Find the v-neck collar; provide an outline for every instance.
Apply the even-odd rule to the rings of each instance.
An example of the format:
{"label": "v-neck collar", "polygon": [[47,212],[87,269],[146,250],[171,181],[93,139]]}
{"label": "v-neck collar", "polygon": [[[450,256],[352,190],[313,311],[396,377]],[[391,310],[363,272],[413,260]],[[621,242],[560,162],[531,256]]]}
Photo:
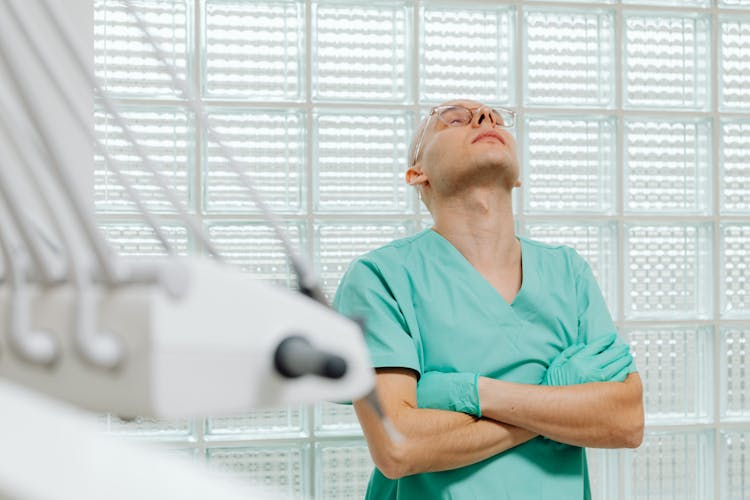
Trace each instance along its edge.
{"label": "v-neck collar", "polygon": [[477,281],[484,284],[483,286],[487,289],[490,294],[494,294],[501,302],[512,309],[517,303],[519,298],[527,287],[529,273],[527,249],[523,239],[516,234],[515,237],[519,242],[521,249],[522,280],[521,285],[513,300],[509,303],[500,293],[466,258],[448,239],[430,227],[427,231],[431,233],[449,247],[459,260],[463,262],[469,273],[473,274]]}

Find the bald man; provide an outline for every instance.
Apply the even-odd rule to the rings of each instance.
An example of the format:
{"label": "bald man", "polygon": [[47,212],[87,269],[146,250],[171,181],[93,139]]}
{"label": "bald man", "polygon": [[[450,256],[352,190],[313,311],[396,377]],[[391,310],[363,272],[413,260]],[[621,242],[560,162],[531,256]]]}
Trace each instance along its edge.
{"label": "bald man", "polygon": [[434,226],[411,237],[400,239],[355,259],[343,277],[333,304],[343,314],[363,318],[380,401],[404,440],[393,443],[366,401],[353,402],[376,468],[371,476],[366,499],[590,499],[585,447],[615,448],[640,446],[643,435],[642,385],[626,343],[620,339],[589,265],[572,247],[547,245],[515,234],[511,196],[520,183],[515,139],[511,133],[516,113],[468,100],[454,100],[435,107],[421,123],[412,140],[405,182],[415,187],[434,218]]}

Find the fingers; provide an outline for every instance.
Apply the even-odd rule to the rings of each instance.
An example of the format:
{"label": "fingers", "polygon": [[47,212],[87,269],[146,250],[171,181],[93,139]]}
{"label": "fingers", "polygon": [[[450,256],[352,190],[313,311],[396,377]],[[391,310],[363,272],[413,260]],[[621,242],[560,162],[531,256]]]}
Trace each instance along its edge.
{"label": "fingers", "polygon": [[614,361],[601,370],[605,378],[605,381],[614,381],[621,382],[625,380],[629,368],[632,363],[632,356],[629,354],[626,355]]}
{"label": "fingers", "polygon": [[580,353],[583,355],[593,356],[602,352],[609,348],[609,346],[613,344],[617,338],[617,333],[611,333],[587,345],[585,349]]}
{"label": "fingers", "polygon": [[613,382],[624,382],[627,378],[629,374],[630,364],[632,363],[632,359],[627,365],[614,375],[610,377],[608,381]]}
{"label": "fingers", "polygon": [[551,363],[549,368],[558,367],[564,364],[573,356],[585,348],[585,344],[574,344],[563,351],[554,358]]}
{"label": "fingers", "polygon": [[626,344],[614,344],[604,351],[596,356],[598,365],[603,368],[620,358],[624,356],[629,354],[629,346]]}

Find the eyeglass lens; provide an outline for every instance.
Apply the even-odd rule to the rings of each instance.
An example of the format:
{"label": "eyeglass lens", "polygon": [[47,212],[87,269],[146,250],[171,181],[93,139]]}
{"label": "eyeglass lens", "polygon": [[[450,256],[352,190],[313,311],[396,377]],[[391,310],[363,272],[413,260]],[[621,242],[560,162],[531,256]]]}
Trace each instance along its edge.
{"label": "eyeglass lens", "polygon": [[[458,106],[452,106],[443,108],[438,111],[438,117],[445,123],[450,126],[461,126],[466,125],[472,121],[473,114],[469,109]],[[500,126],[509,127],[513,126],[513,115],[506,111],[500,111],[493,109],[491,111],[495,124]]]}

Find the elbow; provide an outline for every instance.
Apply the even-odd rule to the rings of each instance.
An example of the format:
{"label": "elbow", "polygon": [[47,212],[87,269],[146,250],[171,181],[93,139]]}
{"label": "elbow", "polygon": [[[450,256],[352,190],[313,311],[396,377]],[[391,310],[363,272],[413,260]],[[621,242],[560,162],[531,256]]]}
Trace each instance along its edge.
{"label": "elbow", "polygon": [[644,433],[644,425],[642,420],[636,425],[632,425],[626,432],[624,436],[624,447],[633,449],[638,447],[642,444]]}
{"label": "elbow", "polygon": [[642,410],[622,423],[619,430],[619,439],[621,447],[634,449],[639,447],[642,443],[644,435],[644,416]]}
{"label": "elbow", "polygon": [[408,470],[408,465],[409,461],[406,458],[406,450],[404,445],[393,443],[378,457],[373,456],[374,464],[382,474],[387,478],[391,480],[397,480],[414,473]]}

